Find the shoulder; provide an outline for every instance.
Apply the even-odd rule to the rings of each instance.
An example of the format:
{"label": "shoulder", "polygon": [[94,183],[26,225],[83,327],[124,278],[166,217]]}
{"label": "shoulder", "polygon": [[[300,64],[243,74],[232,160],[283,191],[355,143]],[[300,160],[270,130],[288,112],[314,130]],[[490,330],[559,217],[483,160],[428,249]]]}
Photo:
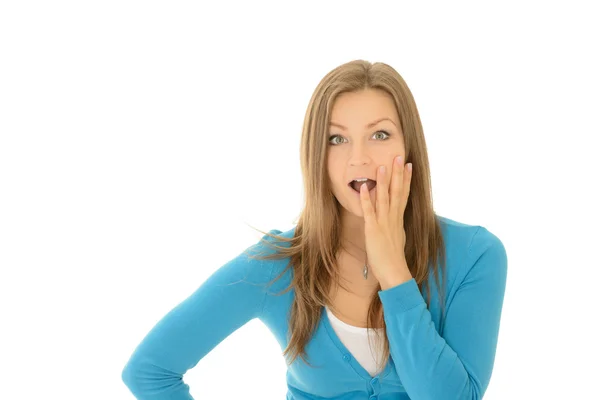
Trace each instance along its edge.
{"label": "shoulder", "polygon": [[[251,268],[254,272],[255,279],[261,283],[266,283],[279,274],[288,264],[291,258],[282,256],[281,258],[264,259],[260,257],[273,255],[277,250],[270,245],[275,245],[281,247],[289,247],[289,243],[284,239],[290,239],[294,236],[295,227],[287,230],[274,229],[268,230],[268,234],[263,235],[258,241],[246,249],[240,256]],[[279,236],[283,240],[278,240]]]}
{"label": "shoulder", "polygon": [[498,246],[502,246],[502,243],[498,236],[494,234],[486,228],[480,225],[469,224],[461,222],[445,217],[437,215],[437,218],[440,224],[444,238],[452,246],[466,245],[469,249],[473,245],[486,244]]}
{"label": "shoulder", "polygon": [[[263,284],[269,281],[275,266],[277,260],[262,259],[256,257],[267,255],[274,251],[267,245],[275,240],[267,235],[263,235],[260,239],[248,246],[242,251],[233,256],[214,272],[210,278],[210,282],[219,286],[245,283],[253,285]],[[282,232],[276,229],[271,229],[268,233],[277,235]]]}
{"label": "shoulder", "polygon": [[445,244],[448,269],[449,275],[453,275],[453,279],[449,276],[451,280],[458,279],[460,281],[464,280],[467,275],[475,273],[487,273],[501,277],[506,275],[507,265],[507,255],[505,247],[501,239],[485,227],[480,225],[468,224],[444,217],[438,216]]}

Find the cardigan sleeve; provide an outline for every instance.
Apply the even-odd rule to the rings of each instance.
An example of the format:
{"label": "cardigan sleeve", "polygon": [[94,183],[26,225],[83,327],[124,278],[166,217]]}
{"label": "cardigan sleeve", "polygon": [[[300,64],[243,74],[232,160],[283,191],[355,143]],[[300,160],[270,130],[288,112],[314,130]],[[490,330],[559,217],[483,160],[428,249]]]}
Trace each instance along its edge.
{"label": "cardigan sleeve", "polygon": [[485,228],[479,226],[472,239],[466,258],[468,271],[453,296],[446,305],[446,315],[442,330],[444,337],[439,335],[433,323],[431,314],[414,278],[399,285],[378,292],[383,306],[386,331],[390,345],[390,353],[399,376],[411,400],[473,400],[482,398],[490,381],[494,362],[507,276],[507,255],[502,242]]}
{"label": "cardigan sleeve", "polygon": [[[250,259],[248,255],[251,250],[259,248],[257,244],[252,246],[219,268],[191,294],[160,319],[137,346],[123,370],[121,378],[137,400],[193,400],[188,386],[183,380],[183,375],[228,336],[249,321],[260,316],[266,299],[266,291],[262,284],[270,280],[273,263],[263,260]],[[272,229],[269,233],[280,232]]]}

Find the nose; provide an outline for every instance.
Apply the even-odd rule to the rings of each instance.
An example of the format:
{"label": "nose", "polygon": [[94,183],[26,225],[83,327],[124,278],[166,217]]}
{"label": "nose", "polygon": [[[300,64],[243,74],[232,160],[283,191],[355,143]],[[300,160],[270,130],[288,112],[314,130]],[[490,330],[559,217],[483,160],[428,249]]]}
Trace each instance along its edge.
{"label": "nose", "polygon": [[370,163],[371,158],[367,151],[365,150],[365,146],[361,145],[362,144],[358,144],[352,148],[349,160],[349,164],[352,166],[357,166],[366,165]]}

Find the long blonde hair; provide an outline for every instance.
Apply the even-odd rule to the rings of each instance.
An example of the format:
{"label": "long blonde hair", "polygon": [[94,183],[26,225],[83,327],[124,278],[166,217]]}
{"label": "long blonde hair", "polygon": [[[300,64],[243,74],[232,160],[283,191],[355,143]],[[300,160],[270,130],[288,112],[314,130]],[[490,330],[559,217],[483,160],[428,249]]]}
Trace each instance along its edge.
{"label": "long blonde hair", "polygon": [[[327,174],[327,150],[330,115],[336,97],[342,93],[371,89],[384,90],[393,97],[405,140],[406,162],[412,162],[414,167],[409,197],[404,216],[404,227],[406,234],[405,253],[409,268],[420,289],[426,288],[428,308],[431,302],[431,294],[428,280],[430,267],[434,273],[440,294],[439,298],[442,311],[444,310],[444,290],[439,282],[446,282],[443,276],[446,272],[444,243],[439,222],[433,209],[429,163],[424,135],[418,111],[411,92],[402,77],[390,66],[381,62],[372,63],[364,60],[355,60],[339,66],[331,71],[320,81],[311,98],[305,116],[301,140],[301,166],[304,185],[305,201],[304,207],[299,216],[293,238],[288,238],[252,228],[287,245],[280,246],[264,241],[276,252],[267,255],[250,257],[257,259],[273,259],[290,258],[289,264],[271,283],[281,278],[289,268],[293,268],[293,278],[290,284],[280,295],[294,289],[295,293],[289,317],[289,342],[283,353],[290,365],[299,356],[309,365],[304,348],[318,326],[323,306],[332,307],[333,303],[329,293],[332,281],[341,285],[339,273],[335,266],[335,256],[340,248],[341,221],[340,216],[340,204],[332,193]],[[384,325],[382,304],[376,291],[371,299],[367,320],[367,329]],[[389,358],[389,342],[383,329],[383,361]]]}

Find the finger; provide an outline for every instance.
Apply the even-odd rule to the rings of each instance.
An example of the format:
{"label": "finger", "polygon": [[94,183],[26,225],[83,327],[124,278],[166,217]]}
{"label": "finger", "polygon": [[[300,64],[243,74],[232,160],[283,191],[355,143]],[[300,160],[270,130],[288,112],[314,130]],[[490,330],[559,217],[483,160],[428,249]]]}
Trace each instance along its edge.
{"label": "finger", "polygon": [[403,199],[402,209],[401,211],[403,216],[407,205],[409,196],[410,194],[410,190],[412,178],[412,163],[408,163],[406,167],[405,177],[404,182],[404,190]]}
{"label": "finger", "polygon": [[377,169],[377,181],[376,192],[377,196],[376,207],[376,216],[379,221],[388,218],[389,204],[389,193],[388,195],[389,186],[387,182],[386,171],[386,167],[383,165]]}
{"label": "finger", "polygon": [[368,188],[368,185],[365,183],[363,183],[360,188],[360,194],[361,204],[363,212],[365,223],[370,224],[375,221],[375,212],[372,205]]}
{"label": "finger", "polygon": [[399,156],[401,158],[395,157],[393,164],[393,170],[390,191],[390,211],[391,217],[397,216],[400,211],[399,210],[402,206],[403,197],[404,166],[404,162],[403,157]]}

